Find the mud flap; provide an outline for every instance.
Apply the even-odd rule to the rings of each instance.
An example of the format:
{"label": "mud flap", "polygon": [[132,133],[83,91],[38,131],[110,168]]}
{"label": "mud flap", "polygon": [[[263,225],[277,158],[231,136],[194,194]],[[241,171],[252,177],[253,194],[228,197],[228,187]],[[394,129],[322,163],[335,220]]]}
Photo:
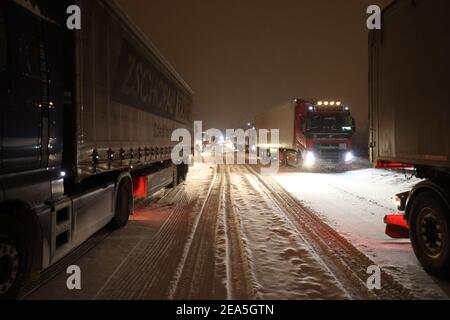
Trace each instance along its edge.
{"label": "mud flap", "polygon": [[391,215],[387,215],[384,220],[386,224],[386,234],[392,238],[395,239],[405,239],[409,238],[409,227],[404,215],[397,214],[393,214]]}

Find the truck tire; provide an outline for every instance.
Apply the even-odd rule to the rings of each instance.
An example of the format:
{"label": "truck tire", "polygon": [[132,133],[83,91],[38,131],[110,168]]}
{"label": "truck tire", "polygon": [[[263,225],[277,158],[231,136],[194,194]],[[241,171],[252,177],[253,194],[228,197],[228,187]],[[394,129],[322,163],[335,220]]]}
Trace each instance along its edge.
{"label": "truck tire", "polygon": [[22,236],[24,233],[24,229],[22,225],[13,218],[7,215],[0,215],[0,300],[16,298],[22,285],[28,277],[29,275],[30,266],[28,257],[30,256],[26,241]]}
{"label": "truck tire", "polygon": [[442,200],[433,192],[429,191],[420,194],[414,199],[411,207],[409,223],[410,225],[410,236],[414,251],[418,259],[426,271],[431,274],[441,278],[449,278],[450,274],[450,240],[449,236],[450,226],[450,218],[448,210]]}
{"label": "truck tire", "polygon": [[120,229],[126,226],[128,222],[130,216],[132,212],[133,203],[132,188],[130,181],[127,179],[123,179],[120,183],[117,192],[116,198],[115,215],[111,223],[112,229]]}

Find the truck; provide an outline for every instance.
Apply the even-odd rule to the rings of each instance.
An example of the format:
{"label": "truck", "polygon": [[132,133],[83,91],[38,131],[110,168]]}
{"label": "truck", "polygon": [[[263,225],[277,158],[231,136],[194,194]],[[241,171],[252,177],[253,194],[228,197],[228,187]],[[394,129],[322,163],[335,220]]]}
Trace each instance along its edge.
{"label": "truck", "polygon": [[326,100],[317,100],[296,98],[282,105],[278,106],[256,116],[256,128],[267,130],[279,129],[279,143],[258,144],[259,150],[265,150],[273,158],[272,150],[278,150],[280,163],[295,167],[301,170],[336,169],[346,169],[351,168],[354,159],[352,138],[355,130],[355,120],[351,115],[350,108],[340,101]]}
{"label": "truck", "polygon": [[395,238],[410,238],[415,254],[426,271],[439,277],[448,277],[450,273],[450,162],[450,93],[448,89],[450,82],[450,42],[449,38],[450,22],[447,15],[450,10],[450,3],[446,0],[424,1],[399,0],[394,2],[382,12],[382,30],[372,30],[369,35],[369,86],[370,154],[372,162],[379,168],[409,168],[421,181],[412,190],[393,196],[401,214],[389,215],[385,218],[387,234]]}
{"label": "truck", "polygon": [[[188,166],[185,161],[172,161],[171,152],[177,142],[171,141],[172,130],[180,128],[190,130],[193,96],[193,91],[114,0],[47,1],[8,0],[0,2],[0,257],[0,298],[16,298],[23,285],[60,260],[104,227],[120,228],[125,226],[133,209],[134,200],[154,193],[166,187],[174,187],[187,176]],[[69,12],[76,13],[78,7],[81,15],[81,29],[68,28]]]}

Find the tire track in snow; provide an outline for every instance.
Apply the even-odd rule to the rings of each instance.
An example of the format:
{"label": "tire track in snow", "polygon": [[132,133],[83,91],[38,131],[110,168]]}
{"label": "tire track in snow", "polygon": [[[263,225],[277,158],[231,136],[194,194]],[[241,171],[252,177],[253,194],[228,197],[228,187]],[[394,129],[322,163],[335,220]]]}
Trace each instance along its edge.
{"label": "tire track in snow", "polygon": [[279,205],[258,184],[256,176],[244,167],[240,166],[231,166],[232,180],[232,187],[231,196],[235,202],[236,212],[239,217],[241,226],[240,230],[243,243],[254,281],[253,285],[258,299],[346,299],[349,295],[328,269],[312,251],[309,246],[298,233]]}
{"label": "tire track in snow", "polygon": [[215,178],[203,207],[192,230],[190,241],[186,244],[184,253],[177,272],[172,284],[170,298],[179,299],[237,299],[242,300],[255,298],[249,279],[250,275],[248,268],[248,264],[241,250],[242,246],[238,223],[233,208],[230,194],[231,182],[228,171],[226,166],[219,166]]}
{"label": "tire track in snow", "polygon": [[116,270],[96,295],[95,299],[110,300],[168,299],[169,293],[169,285],[176,270],[183,252],[189,232],[191,214],[198,211],[203,199],[202,195],[206,193],[211,183],[211,179],[207,179],[194,188],[190,188],[189,184],[180,186],[182,191],[176,193],[174,199],[165,199],[176,203],[171,214],[165,223],[151,239],[147,238],[140,242]]}
{"label": "tire track in snow", "polygon": [[306,209],[274,180],[270,177],[264,177],[249,165],[245,167],[256,176],[261,183],[269,192],[280,207],[285,209],[284,211],[297,227],[298,231],[310,244],[348,291],[352,292],[352,297],[358,299],[415,299],[414,294],[386,272],[382,271],[382,290],[378,291],[369,291],[366,286],[366,281],[368,277],[367,268],[376,264],[361,252],[315,214]]}
{"label": "tire track in snow", "polygon": [[249,266],[249,262],[244,251],[244,242],[241,233],[241,223],[237,211],[237,207],[231,194],[232,186],[231,174],[228,166],[225,166],[226,186],[223,191],[222,200],[223,209],[222,214],[222,219],[226,232],[225,231],[226,240],[225,242],[227,255],[226,260],[227,276],[226,283],[227,281],[228,298],[240,300],[255,299],[256,295],[256,289],[253,285],[254,281]]}
{"label": "tire track in snow", "polygon": [[223,288],[215,288],[216,279],[215,274],[215,237],[221,192],[223,187],[223,174],[216,171],[213,180],[202,207],[199,212],[191,229],[190,234],[184,247],[183,253],[174,277],[171,283],[168,298],[173,299],[210,299],[215,296],[225,299],[227,294]]}

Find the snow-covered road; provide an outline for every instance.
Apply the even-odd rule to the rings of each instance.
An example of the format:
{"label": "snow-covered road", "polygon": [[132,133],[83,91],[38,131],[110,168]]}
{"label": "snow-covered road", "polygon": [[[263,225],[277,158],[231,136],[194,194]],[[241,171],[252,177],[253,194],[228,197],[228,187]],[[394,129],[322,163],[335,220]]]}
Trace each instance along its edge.
{"label": "snow-covered road", "polygon": [[[393,241],[384,235],[383,215],[396,211],[389,198],[395,194],[407,190],[418,181],[397,172],[368,169],[355,170],[343,173],[299,173],[289,168],[283,168],[274,176],[262,176],[257,166],[217,165],[204,163],[193,166],[186,182],[171,190],[166,190],[136,204],[135,212],[126,228],[105,235],[85,250],[81,247],[76,254],[48,273],[40,283],[30,287],[31,294],[24,294],[31,299],[260,299],[445,299],[450,291],[448,283],[431,278],[424,272],[415,258],[408,241]],[[75,292],[66,289],[65,265],[79,265],[84,275],[83,290]],[[367,288],[368,268],[374,265],[382,266],[380,291]]]}
{"label": "snow-covered road", "polygon": [[404,285],[409,288],[420,298],[448,298],[450,290],[447,282],[432,278],[423,271],[415,256],[408,240],[394,240],[385,235],[385,225],[382,220],[387,213],[396,213],[397,209],[390,199],[393,195],[410,190],[419,180],[401,171],[369,169],[363,169],[340,173],[300,173],[288,168],[281,168],[280,173],[273,178],[305,206],[313,211],[365,254]]}

